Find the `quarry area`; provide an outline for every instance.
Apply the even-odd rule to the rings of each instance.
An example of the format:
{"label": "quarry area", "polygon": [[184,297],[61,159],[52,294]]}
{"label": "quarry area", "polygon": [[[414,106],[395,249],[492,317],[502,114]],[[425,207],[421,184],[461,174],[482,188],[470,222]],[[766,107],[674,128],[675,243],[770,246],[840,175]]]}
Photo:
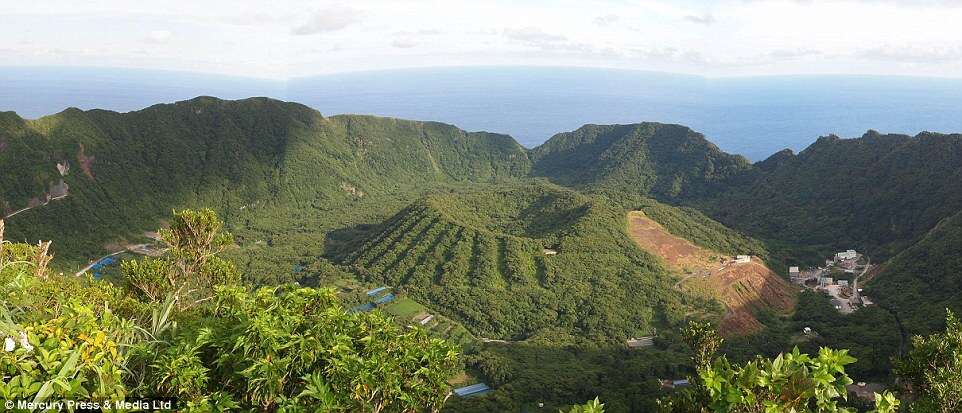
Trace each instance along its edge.
{"label": "quarry area", "polygon": [[725,306],[726,311],[720,326],[722,334],[730,336],[746,335],[760,330],[762,326],[754,315],[755,310],[770,309],[783,314],[791,312],[796,304],[795,292],[791,285],[765,265],[760,258],[746,255],[731,256],[700,247],[685,239],[671,234],[663,227],[639,210],[628,214],[629,235],[640,248],[663,259],[671,271],[679,273],[681,279],[676,283],[675,288],[714,298]]}

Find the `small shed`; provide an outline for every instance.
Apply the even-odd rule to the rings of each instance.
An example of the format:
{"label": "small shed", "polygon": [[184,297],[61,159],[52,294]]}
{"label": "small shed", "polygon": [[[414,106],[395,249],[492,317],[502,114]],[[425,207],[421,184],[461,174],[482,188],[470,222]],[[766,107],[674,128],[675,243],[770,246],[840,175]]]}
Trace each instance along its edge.
{"label": "small shed", "polygon": [[653,337],[641,337],[639,338],[629,338],[626,342],[627,346],[632,349],[638,349],[653,346],[654,344]]}
{"label": "small shed", "polygon": [[549,256],[553,256],[558,254],[558,251],[554,249],[546,248],[545,247],[542,251],[544,255]]}
{"label": "small shed", "polygon": [[750,255],[737,255],[735,259],[735,263],[741,264],[744,263],[748,263],[752,260]]}

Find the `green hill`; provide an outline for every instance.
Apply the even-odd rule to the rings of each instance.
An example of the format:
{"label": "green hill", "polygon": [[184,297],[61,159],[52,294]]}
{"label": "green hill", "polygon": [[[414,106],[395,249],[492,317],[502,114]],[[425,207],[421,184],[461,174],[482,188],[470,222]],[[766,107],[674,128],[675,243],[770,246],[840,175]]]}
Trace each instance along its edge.
{"label": "green hill", "polygon": [[634,246],[624,232],[624,211],[578,193],[552,185],[537,183],[470,188],[428,195],[374,229],[356,245],[348,245],[338,259],[353,267],[364,280],[402,287],[415,298],[429,303],[461,322],[479,336],[496,339],[522,340],[551,330],[598,340],[618,342],[627,337],[649,334],[657,327],[681,321],[687,307],[706,303],[685,302],[689,299],[668,288],[673,280],[656,260]]}
{"label": "green hill", "polygon": [[652,123],[629,125],[587,125],[575,131],[556,135],[532,152],[532,175],[546,177],[556,183],[592,192],[603,191],[618,197],[633,195],[650,196],[665,202],[693,207],[726,225],[773,243],[790,245],[798,248],[815,247],[824,253],[840,248],[855,247],[881,257],[891,257],[915,242],[938,222],[962,208],[962,136],[926,132],[913,137],[902,135],[883,135],[871,130],[858,139],[842,139],[835,136],[823,137],[802,152],[782,151],[761,162],[749,164],[743,157],[725,154],[699,134],[683,126]]}
{"label": "green hill", "polygon": [[911,334],[924,334],[944,328],[944,312],[947,308],[957,313],[962,312],[962,256],[959,251],[962,244],[962,213],[958,213],[942,221],[919,242],[898,254],[884,266],[882,272],[867,287],[866,294],[898,314],[906,331]]}
{"label": "green hill", "polygon": [[547,177],[556,183],[588,190],[608,190],[653,196],[663,199],[680,199],[704,194],[713,184],[750,168],[750,163],[743,157],[724,153],[698,133],[684,126],[653,123],[641,123],[628,125],[586,125],[575,131],[555,135],[542,145],[532,151],[533,175]]}
{"label": "green hill", "polygon": [[943,219],[957,212],[962,206],[962,136],[925,133],[912,137],[901,135],[881,135],[871,130],[859,139],[842,139],[833,136],[824,137],[797,155],[782,151],[726,182],[720,194],[701,198],[691,203],[722,223],[758,237],[801,245],[820,245],[825,253],[840,248],[855,248],[869,252],[879,259],[893,256],[916,241]]}
{"label": "green hill", "polygon": [[[509,136],[466,132],[449,125],[362,116],[339,116],[328,118],[302,105],[261,98],[232,101],[203,97],[167,105],[157,105],[134,113],[70,110],[36,120],[24,120],[9,112],[0,119],[4,178],[0,184],[0,209],[11,212],[27,206],[60,179],[56,163],[69,163],[71,168],[64,179],[70,190],[66,198],[11,218],[8,237],[25,240],[54,239],[59,257],[76,262],[102,255],[105,245],[122,239],[135,240],[175,208],[209,205],[218,211],[244,247],[259,257],[275,258],[271,264],[319,255],[324,246],[326,231],[385,219],[428,189],[445,183],[488,181],[525,175],[529,167],[528,153]],[[263,265],[253,270],[268,272],[273,265]]]}

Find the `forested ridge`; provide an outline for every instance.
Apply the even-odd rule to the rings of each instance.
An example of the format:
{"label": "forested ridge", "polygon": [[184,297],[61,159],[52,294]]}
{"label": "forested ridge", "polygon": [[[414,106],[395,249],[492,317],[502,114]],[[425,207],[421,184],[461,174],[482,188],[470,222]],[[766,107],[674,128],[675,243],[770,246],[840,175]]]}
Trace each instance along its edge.
{"label": "forested ridge", "polygon": [[[665,390],[660,379],[676,379],[700,373],[687,359],[682,330],[690,319],[717,321],[724,310],[717,302],[673,288],[678,278],[658,258],[639,249],[626,234],[625,213],[641,210],[671,233],[715,252],[756,255],[781,274],[790,265],[814,265],[836,250],[855,248],[870,255],[883,268],[865,288],[880,305],[848,316],[838,315],[822,295],[803,293],[795,315],[756,314],[767,328],[755,336],[730,339],[721,349],[738,363],[760,354],[771,358],[796,346],[813,355],[822,346],[849,348],[859,361],[847,364],[855,376],[885,381],[893,377],[892,357],[909,350],[908,334],[928,334],[945,328],[944,308],[962,309],[957,261],[962,201],[962,136],[924,133],[914,137],[869,132],[859,139],[824,137],[799,154],[784,150],[757,164],[722,151],[701,135],[683,126],[662,124],[592,125],[554,136],[539,148],[525,149],[507,135],[463,131],[451,125],[355,115],[325,116],[303,105],[262,98],[228,101],[204,97],[125,113],[72,110],[30,121],[9,112],[0,114],[0,210],[7,218],[6,239],[20,242],[53,241],[51,268],[71,274],[89,260],[140,243],[155,244],[144,232],[169,225],[171,209],[212,207],[234,238],[220,254],[236,266],[242,284],[269,287],[296,281],[314,287],[336,287],[345,308],[364,302],[364,289],[382,285],[480,339],[465,344],[462,362],[467,382],[486,381],[495,388],[488,396],[446,402],[448,411],[519,411],[539,403],[558,408],[600,396],[609,411],[651,411]],[[654,336],[654,347],[641,351],[624,349],[626,338]],[[108,270],[108,282],[121,283],[132,268]],[[623,372],[620,359],[646,372]],[[801,337],[803,327],[816,327],[817,337]]]}

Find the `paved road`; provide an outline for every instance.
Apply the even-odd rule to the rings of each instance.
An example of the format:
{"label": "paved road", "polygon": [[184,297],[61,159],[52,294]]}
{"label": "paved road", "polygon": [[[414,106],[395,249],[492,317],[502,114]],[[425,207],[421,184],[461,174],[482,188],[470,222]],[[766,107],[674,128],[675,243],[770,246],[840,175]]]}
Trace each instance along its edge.
{"label": "paved road", "polygon": [[871,261],[870,257],[866,256],[867,261],[865,266],[863,270],[859,275],[854,278],[853,285],[853,295],[852,299],[861,302],[860,294],[858,290],[858,283],[859,279],[867,273],[871,268]]}
{"label": "paved road", "polygon": [[13,212],[8,215],[0,217],[0,218],[5,219],[10,218],[16,215],[30,210],[39,207],[44,206],[48,204],[52,201],[60,200],[66,198],[67,196],[66,194],[64,195],[50,198],[43,203],[39,205],[32,207],[26,207],[19,210]]}

